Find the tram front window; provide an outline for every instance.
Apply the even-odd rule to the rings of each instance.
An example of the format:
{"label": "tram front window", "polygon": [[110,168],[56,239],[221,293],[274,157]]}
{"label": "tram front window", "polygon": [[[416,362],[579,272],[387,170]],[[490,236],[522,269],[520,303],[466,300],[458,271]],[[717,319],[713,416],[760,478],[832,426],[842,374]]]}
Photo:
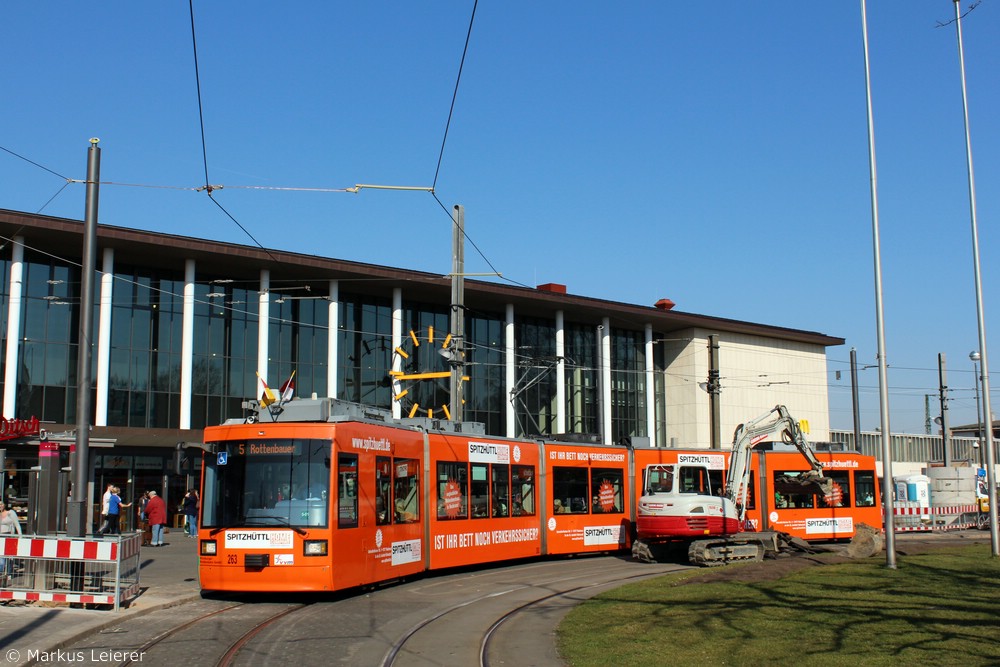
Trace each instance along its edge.
{"label": "tram front window", "polygon": [[203,525],[208,528],[248,527],[261,526],[324,527],[328,525],[330,498],[330,444],[327,440],[266,440],[216,443],[217,454],[207,458],[204,489],[202,497]]}

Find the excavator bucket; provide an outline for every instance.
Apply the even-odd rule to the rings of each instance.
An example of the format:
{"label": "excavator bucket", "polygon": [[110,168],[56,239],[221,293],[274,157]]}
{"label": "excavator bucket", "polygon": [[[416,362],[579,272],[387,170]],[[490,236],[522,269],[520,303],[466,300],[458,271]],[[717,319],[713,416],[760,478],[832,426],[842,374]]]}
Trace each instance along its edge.
{"label": "excavator bucket", "polygon": [[786,494],[815,494],[827,497],[834,493],[834,484],[831,479],[824,477],[813,471],[808,471],[799,475],[791,476],[781,476],[775,480],[775,491]]}
{"label": "excavator bucket", "polygon": [[816,476],[811,481],[813,485],[819,489],[820,495],[827,496],[831,496],[834,491],[834,482],[829,478]]}

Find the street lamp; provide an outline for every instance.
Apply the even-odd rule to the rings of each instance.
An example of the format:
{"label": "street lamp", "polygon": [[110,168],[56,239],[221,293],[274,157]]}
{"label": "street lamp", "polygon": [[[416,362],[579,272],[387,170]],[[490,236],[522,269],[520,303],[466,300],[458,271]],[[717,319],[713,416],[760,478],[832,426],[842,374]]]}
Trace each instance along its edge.
{"label": "street lamp", "polygon": [[[983,416],[991,422],[985,436],[987,479],[989,492],[991,496],[996,486],[995,465],[995,450],[994,446],[989,377],[989,370],[983,304],[978,227],[976,208],[975,182],[974,178],[965,73],[964,49],[962,36],[960,3],[955,0],[954,5],[960,69],[967,159],[974,276],[976,296],[978,334],[983,390]],[[1000,529],[998,525],[997,502],[992,502],[989,511],[989,521],[991,540],[991,552],[993,557],[1000,557]]]}
{"label": "street lamp", "polygon": [[976,401],[977,419],[976,437],[982,437],[982,416],[980,408],[979,386],[980,380],[980,375],[978,369],[978,362],[980,361],[981,357],[979,352],[974,350],[969,355],[970,360],[973,362],[974,368],[975,397]]}

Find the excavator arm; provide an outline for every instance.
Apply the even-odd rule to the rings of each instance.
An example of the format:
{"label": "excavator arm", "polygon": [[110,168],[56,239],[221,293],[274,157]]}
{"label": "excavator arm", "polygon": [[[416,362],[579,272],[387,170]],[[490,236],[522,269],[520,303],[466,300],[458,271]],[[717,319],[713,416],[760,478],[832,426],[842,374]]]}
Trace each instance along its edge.
{"label": "excavator arm", "polygon": [[729,468],[726,480],[726,493],[736,506],[741,523],[745,518],[747,494],[749,490],[750,458],[753,448],[761,442],[767,440],[776,433],[780,433],[784,442],[794,445],[808,462],[812,470],[797,478],[796,483],[803,487],[811,485],[824,495],[829,494],[832,486],[831,481],[823,476],[822,465],[816,457],[812,447],[805,437],[798,423],[790,416],[786,407],[782,405],[778,405],[767,413],[749,422],[740,425],[735,429]]}

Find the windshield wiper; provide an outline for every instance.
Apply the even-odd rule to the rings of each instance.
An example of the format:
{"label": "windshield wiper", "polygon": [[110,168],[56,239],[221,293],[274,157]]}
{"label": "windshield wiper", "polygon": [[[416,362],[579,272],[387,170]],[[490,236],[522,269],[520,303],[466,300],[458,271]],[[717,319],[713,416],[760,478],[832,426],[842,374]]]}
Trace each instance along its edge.
{"label": "windshield wiper", "polygon": [[239,517],[236,521],[231,523],[220,526],[211,530],[209,534],[210,537],[213,537],[222,531],[239,526],[245,523],[245,517]]}
{"label": "windshield wiper", "polygon": [[[215,528],[210,531],[209,536],[213,537],[222,531],[238,527],[257,525],[279,525],[287,527],[304,536],[308,533],[306,530],[299,526],[292,525],[285,517],[272,515],[263,515],[265,516],[245,517],[241,517],[235,521]],[[257,523],[266,521],[271,519],[275,524],[267,523]]]}

